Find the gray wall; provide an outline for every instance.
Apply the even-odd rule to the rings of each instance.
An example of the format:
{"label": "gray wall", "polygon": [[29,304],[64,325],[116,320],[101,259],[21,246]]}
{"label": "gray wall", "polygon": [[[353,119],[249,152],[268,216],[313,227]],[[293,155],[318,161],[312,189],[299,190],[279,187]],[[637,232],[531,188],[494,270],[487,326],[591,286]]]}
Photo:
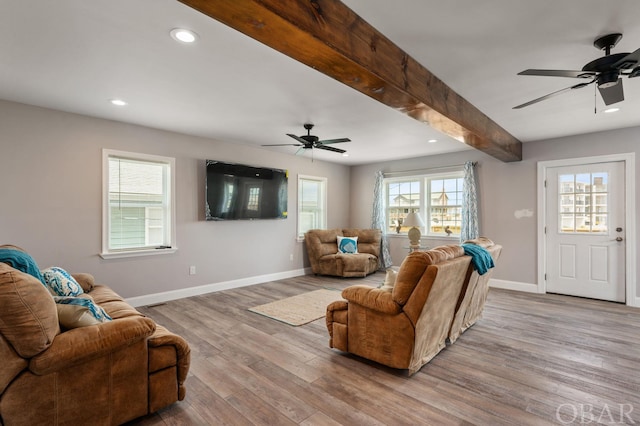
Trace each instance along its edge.
{"label": "gray wall", "polygon": [[[307,158],[281,154],[244,145],[222,142],[9,102],[0,101],[0,243],[16,244],[29,251],[41,267],[60,266],[72,272],[92,272],[99,281],[110,285],[125,298],[299,270],[304,267],[304,245],[296,240],[297,174],[328,177],[328,227],[349,226],[348,207],[350,168]],[[177,217],[177,253],[165,255],[107,260],[100,259],[102,219],[102,148],[176,157]],[[206,158],[288,169],[290,173],[289,188],[289,219],[283,220],[204,222],[204,162]],[[197,275],[188,275],[190,265],[196,265]]]}
{"label": "gray wall", "polygon": [[[351,184],[352,204],[350,221],[353,226],[365,226],[370,223],[374,178],[374,171],[379,170],[389,172],[456,165],[469,160],[478,162],[477,171],[480,212],[480,232],[504,246],[499,267],[494,274],[494,278],[521,283],[532,284],[537,283],[537,163],[541,161],[624,153],[636,153],[637,158],[640,151],[640,127],[527,143],[523,147],[523,162],[503,163],[477,151],[467,151],[451,154],[396,161],[353,167]],[[390,239],[394,264],[399,264],[406,254],[406,237]],[[516,218],[515,212],[526,208],[534,213],[531,217]],[[422,239],[424,244],[431,246],[447,241]],[[640,203],[640,187],[636,185],[636,204]],[[636,276],[637,295],[640,295],[640,281]],[[636,222],[636,230],[640,227]]]}
{"label": "gray wall", "polygon": [[[521,283],[536,283],[537,264],[536,169],[538,161],[640,151],[640,127],[523,144],[523,162],[503,163],[475,150],[451,154],[350,167],[281,154],[242,145],[211,140],[8,102],[0,100],[0,201],[0,243],[14,243],[27,249],[42,267],[56,265],[72,271],[88,271],[126,297],[131,297],[299,270],[306,266],[303,244],[296,241],[296,178],[298,173],[328,177],[328,227],[370,227],[374,172],[379,169],[389,172],[463,164],[466,160],[478,161],[477,171],[479,188],[481,233],[502,244],[505,249],[494,278]],[[101,161],[103,148],[107,148],[175,157],[177,173],[177,254],[103,261],[98,255],[101,247]],[[203,160],[207,158],[290,169],[289,220],[274,221],[207,222],[203,220],[204,169]],[[407,252],[405,237],[391,238],[393,260],[398,265]],[[525,209],[532,210],[534,216],[517,219],[513,213]],[[424,244],[431,246],[458,240],[425,240]],[[198,274],[188,275],[189,265],[196,265]],[[636,203],[640,202],[636,187]]]}

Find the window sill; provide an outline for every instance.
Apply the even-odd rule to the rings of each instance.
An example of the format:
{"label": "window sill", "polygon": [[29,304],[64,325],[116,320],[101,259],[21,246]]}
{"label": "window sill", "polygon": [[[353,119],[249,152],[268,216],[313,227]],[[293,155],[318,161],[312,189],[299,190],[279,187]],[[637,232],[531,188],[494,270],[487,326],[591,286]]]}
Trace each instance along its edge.
{"label": "window sill", "polygon": [[134,250],[111,252],[107,252],[99,253],[100,257],[106,260],[110,259],[127,258],[132,257],[149,256],[169,254],[174,254],[177,250],[177,248],[164,248],[160,249],[152,249]]}

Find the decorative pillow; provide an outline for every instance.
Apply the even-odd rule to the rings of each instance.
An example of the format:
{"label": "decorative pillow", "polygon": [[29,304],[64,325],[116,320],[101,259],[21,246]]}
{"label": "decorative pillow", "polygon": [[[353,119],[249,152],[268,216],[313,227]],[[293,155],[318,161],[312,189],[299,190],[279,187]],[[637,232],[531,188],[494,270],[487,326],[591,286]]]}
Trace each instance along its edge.
{"label": "decorative pillow", "polygon": [[59,322],[60,326],[66,329],[70,329],[100,324],[100,321],[94,317],[87,307],[69,304],[56,304]]}
{"label": "decorative pillow", "polygon": [[[58,296],[54,296],[55,304],[78,306],[86,309],[87,312],[96,320],[101,323],[113,320],[104,310],[103,308],[96,304],[91,298],[79,296],[81,297]],[[63,325],[68,328],[75,328],[73,327],[68,327],[61,323]],[[66,308],[70,311],[71,311],[71,308]]]}
{"label": "decorative pillow", "polygon": [[383,284],[380,288],[383,290],[388,291],[392,291],[395,285],[395,283],[397,275],[397,271],[393,269],[390,268],[386,270],[386,275],[385,280]]}
{"label": "decorative pillow", "polygon": [[0,262],[6,263],[20,271],[31,275],[36,278],[42,283],[46,285],[44,280],[36,263],[30,255],[14,246],[4,246],[0,248]]}
{"label": "decorative pillow", "polygon": [[338,253],[351,254],[356,254],[358,253],[357,249],[357,245],[358,237],[349,237],[337,236]]}
{"label": "decorative pillow", "polygon": [[77,296],[83,293],[83,290],[79,283],[66,271],[59,267],[49,267],[42,271],[42,275],[46,286],[53,296]]}

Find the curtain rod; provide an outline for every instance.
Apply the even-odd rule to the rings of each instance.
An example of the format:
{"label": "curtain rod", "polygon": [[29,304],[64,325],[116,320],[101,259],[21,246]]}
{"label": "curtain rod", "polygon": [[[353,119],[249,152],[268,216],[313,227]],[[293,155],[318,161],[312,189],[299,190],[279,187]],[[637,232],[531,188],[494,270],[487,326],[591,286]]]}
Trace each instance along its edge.
{"label": "curtain rod", "polygon": [[[384,177],[391,177],[395,175],[400,175],[420,173],[438,171],[442,171],[460,168],[466,164],[457,164],[453,165],[436,167],[419,169],[414,169],[402,171],[392,172],[383,172]],[[479,162],[472,162],[472,166],[476,166]]]}

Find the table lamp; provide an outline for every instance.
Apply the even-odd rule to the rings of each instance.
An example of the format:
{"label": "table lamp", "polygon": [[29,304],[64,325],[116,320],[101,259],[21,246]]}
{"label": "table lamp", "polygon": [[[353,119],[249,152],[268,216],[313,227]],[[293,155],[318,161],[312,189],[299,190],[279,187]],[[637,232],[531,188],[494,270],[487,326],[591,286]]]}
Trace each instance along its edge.
{"label": "table lamp", "polygon": [[403,222],[403,226],[411,226],[410,230],[408,231],[408,235],[410,242],[410,247],[419,247],[420,243],[421,233],[419,228],[423,227],[424,223],[418,213],[414,212],[410,212],[405,218]]}

